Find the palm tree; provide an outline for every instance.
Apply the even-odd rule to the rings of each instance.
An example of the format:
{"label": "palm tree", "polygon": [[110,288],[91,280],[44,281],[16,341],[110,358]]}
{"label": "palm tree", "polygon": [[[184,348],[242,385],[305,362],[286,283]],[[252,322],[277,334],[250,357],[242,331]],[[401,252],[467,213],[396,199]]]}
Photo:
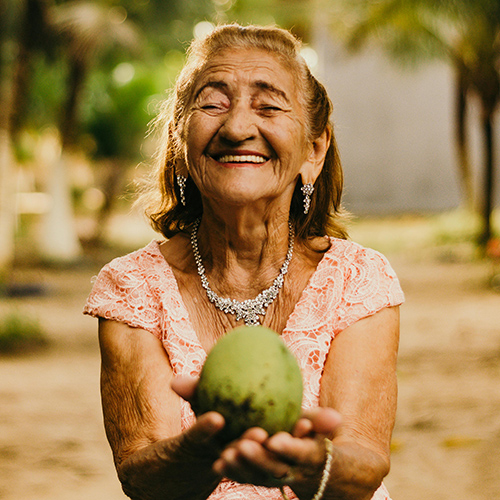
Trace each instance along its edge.
{"label": "palm tree", "polygon": [[136,28],[127,18],[127,11],[123,8],[82,1],[74,1],[55,6],[50,10],[50,23],[55,32],[59,33],[67,43],[66,49],[69,61],[68,94],[61,120],[61,128],[63,148],[75,146],[77,135],[78,112],[82,97],[82,92],[87,75],[102,53],[115,44],[123,48],[137,51],[140,44],[140,37]]}
{"label": "palm tree", "polygon": [[60,158],[55,161],[46,187],[55,202],[45,217],[40,244],[40,250],[46,259],[61,261],[70,261],[80,257],[81,247],[74,222],[72,202],[67,177],[69,158],[78,145],[79,112],[83,97],[86,79],[92,67],[103,53],[114,45],[134,49],[138,47],[140,38],[136,29],[131,22],[127,20],[127,13],[124,8],[82,1],[65,3],[53,6],[48,12],[48,22],[51,28],[66,44],[64,52],[67,56],[69,69],[68,74],[66,102],[63,103],[59,126],[61,147]]}
{"label": "palm tree", "polygon": [[342,27],[347,46],[354,50],[358,49],[374,38],[378,39],[391,54],[401,58],[445,57],[455,70],[455,138],[460,175],[467,203],[470,207],[474,199],[467,138],[467,104],[474,98],[480,102],[483,157],[483,174],[482,203],[480,211],[483,226],[477,242],[483,247],[492,236],[491,217],[494,206],[493,198],[495,169],[493,128],[495,115],[500,101],[500,2],[496,0],[381,0],[377,1],[355,0],[348,1],[341,0],[337,3],[352,19],[355,12],[355,21],[347,27]]}

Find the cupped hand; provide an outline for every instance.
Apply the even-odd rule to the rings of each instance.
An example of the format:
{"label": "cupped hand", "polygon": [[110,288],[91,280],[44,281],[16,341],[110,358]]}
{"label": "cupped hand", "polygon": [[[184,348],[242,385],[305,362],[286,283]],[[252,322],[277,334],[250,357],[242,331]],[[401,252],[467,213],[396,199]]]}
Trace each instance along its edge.
{"label": "cupped hand", "polygon": [[[221,449],[220,443],[217,439],[217,435],[223,428],[225,424],[224,417],[219,413],[214,411],[210,411],[198,417],[195,423],[181,435],[182,443],[188,453],[194,453],[211,455],[214,459],[219,456]],[[176,377],[172,380],[171,387],[176,393],[188,402],[192,402],[198,381],[198,378],[188,377]]]}
{"label": "cupped hand", "polygon": [[214,462],[213,468],[216,473],[242,483],[250,483],[263,486],[274,487],[293,483],[321,473],[325,460],[325,446],[324,437],[335,435],[341,423],[341,418],[337,411],[330,408],[317,408],[305,413],[297,423],[292,433],[281,432],[269,437],[265,430],[260,428],[252,428],[244,433],[241,438],[229,444],[222,452],[218,460]]}
{"label": "cupped hand", "polygon": [[[285,483],[289,484],[306,477],[321,473],[325,459],[325,450],[324,437],[335,435],[341,423],[341,415],[331,408],[320,407],[304,412],[291,433],[281,432],[270,437],[264,429],[256,427],[249,429],[238,439],[230,443],[223,449],[213,465],[214,472],[239,482],[271,487],[281,486]],[[198,418],[193,427],[186,431],[189,443],[213,443],[212,439],[224,427],[224,418],[218,412],[208,412]],[[172,389],[185,400],[192,402],[199,379],[190,377],[176,377],[172,382]]]}

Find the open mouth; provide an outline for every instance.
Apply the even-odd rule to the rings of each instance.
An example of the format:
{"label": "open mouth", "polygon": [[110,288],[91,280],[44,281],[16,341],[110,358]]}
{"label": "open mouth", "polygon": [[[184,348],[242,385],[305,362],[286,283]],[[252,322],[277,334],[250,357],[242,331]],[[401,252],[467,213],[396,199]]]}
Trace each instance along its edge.
{"label": "open mouth", "polygon": [[253,164],[260,164],[265,163],[268,159],[267,157],[259,155],[234,155],[224,154],[226,155],[217,156],[213,158],[220,163],[224,163]]}

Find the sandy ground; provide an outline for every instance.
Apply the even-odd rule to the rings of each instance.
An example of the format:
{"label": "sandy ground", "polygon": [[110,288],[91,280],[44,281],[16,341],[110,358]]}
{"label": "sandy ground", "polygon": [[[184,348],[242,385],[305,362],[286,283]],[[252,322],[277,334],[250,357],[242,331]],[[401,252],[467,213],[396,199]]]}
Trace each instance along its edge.
{"label": "sandy ground", "polygon": [[[402,309],[402,334],[399,365],[399,403],[397,423],[394,433],[392,468],[386,482],[394,500],[490,500],[500,497],[500,294],[485,285],[492,272],[491,264],[475,261],[459,249],[436,250],[421,238],[422,221],[405,220],[394,223],[373,223],[355,228],[353,239],[380,249],[389,257],[401,280],[407,300]],[[48,291],[44,296],[21,299],[1,299],[0,312],[14,308],[40,320],[53,344],[42,353],[0,358],[0,498],[6,500],[117,500],[125,498],[117,481],[102,425],[99,395],[99,361],[95,320],[81,315],[82,304],[91,287],[90,279],[100,268],[100,263],[91,263],[76,269],[27,269],[18,271],[20,279],[43,283]]]}

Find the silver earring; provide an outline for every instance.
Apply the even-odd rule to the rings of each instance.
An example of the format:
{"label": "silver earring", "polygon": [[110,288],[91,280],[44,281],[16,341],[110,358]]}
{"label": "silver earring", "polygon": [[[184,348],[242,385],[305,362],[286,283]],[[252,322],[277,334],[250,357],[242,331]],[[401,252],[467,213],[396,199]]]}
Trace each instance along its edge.
{"label": "silver earring", "polygon": [[304,214],[308,214],[310,206],[311,200],[311,195],[312,195],[314,191],[314,187],[312,183],[307,183],[301,187],[301,190],[304,196],[303,200],[304,206]]}
{"label": "silver earring", "polygon": [[180,200],[182,205],[186,207],[185,192],[185,188],[187,180],[187,177],[185,177],[181,175],[177,175],[177,183],[179,187],[180,193]]}

